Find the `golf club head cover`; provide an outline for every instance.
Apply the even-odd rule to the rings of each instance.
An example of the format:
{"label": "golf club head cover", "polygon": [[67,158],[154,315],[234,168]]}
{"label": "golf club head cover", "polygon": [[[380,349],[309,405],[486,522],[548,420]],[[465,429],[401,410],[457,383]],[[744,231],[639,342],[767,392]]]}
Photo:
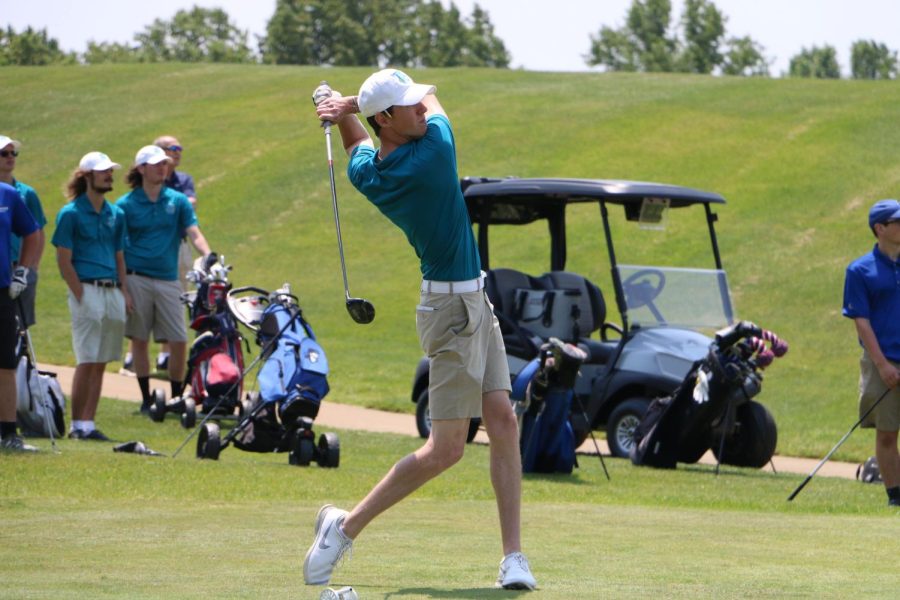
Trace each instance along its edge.
{"label": "golf club head cover", "polygon": [[758,367],[764,368],[771,364],[775,357],[774,352],[766,346],[766,342],[761,337],[751,337],[746,342],[752,353],[756,353],[756,358],[755,360]]}
{"label": "golf club head cover", "polygon": [[774,332],[767,330],[762,330],[762,338],[770,343],[771,350],[776,357],[780,357],[787,353],[789,347],[787,342],[778,337]]}
{"label": "golf club head cover", "polygon": [[203,266],[205,272],[209,273],[211,269],[218,261],[218,256],[216,252],[211,252],[204,257]]}
{"label": "golf club head cover", "polygon": [[28,268],[20,265],[14,269],[8,290],[10,298],[14,299],[18,298],[27,287]]}

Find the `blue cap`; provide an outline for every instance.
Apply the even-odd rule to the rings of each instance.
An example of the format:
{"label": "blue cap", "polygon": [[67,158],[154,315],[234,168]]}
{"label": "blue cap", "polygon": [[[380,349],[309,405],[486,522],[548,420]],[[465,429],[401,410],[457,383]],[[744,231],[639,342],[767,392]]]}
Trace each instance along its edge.
{"label": "blue cap", "polygon": [[872,227],[877,223],[885,223],[892,220],[900,220],[900,202],[894,199],[888,199],[876,202],[871,208],[869,212],[869,226]]}

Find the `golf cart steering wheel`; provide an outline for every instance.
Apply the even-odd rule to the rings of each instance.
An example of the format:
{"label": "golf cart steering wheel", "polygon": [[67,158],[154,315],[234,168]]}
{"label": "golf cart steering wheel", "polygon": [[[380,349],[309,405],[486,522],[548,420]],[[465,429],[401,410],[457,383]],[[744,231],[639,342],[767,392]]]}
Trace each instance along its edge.
{"label": "golf cart steering wheel", "polygon": [[[660,294],[664,287],[666,279],[664,273],[657,269],[643,269],[633,273],[624,280],[622,284],[625,294],[628,307],[634,309],[651,304],[654,299]],[[655,283],[651,282],[654,277],[656,279]]]}

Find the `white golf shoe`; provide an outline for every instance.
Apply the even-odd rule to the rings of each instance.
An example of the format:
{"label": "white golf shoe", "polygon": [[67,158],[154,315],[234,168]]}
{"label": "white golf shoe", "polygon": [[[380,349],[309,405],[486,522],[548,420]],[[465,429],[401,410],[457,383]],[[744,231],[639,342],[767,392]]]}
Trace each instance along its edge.
{"label": "white golf shoe", "polygon": [[495,587],[514,590],[534,590],[537,584],[535,579],[531,572],[528,561],[522,552],[515,552],[505,556],[500,565],[499,572]]}
{"label": "white golf shoe", "polygon": [[303,567],[305,583],[309,585],[323,585],[327,584],[336,565],[346,553],[351,551],[353,540],[345,536],[341,530],[341,526],[348,512],[337,508],[331,505],[325,505],[318,511],[315,527],[315,538],[306,555]]}

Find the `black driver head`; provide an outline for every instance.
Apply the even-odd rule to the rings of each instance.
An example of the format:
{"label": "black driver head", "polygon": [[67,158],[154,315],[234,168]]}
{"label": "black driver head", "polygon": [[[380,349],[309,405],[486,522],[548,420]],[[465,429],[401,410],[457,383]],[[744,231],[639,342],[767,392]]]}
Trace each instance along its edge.
{"label": "black driver head", "polygon": [[349,314],[354,321],[360,324],[367,324],[372,322],[375,317],[375,308],[369,301],[359,298],[348,298],[346,302],[346,306]]}

